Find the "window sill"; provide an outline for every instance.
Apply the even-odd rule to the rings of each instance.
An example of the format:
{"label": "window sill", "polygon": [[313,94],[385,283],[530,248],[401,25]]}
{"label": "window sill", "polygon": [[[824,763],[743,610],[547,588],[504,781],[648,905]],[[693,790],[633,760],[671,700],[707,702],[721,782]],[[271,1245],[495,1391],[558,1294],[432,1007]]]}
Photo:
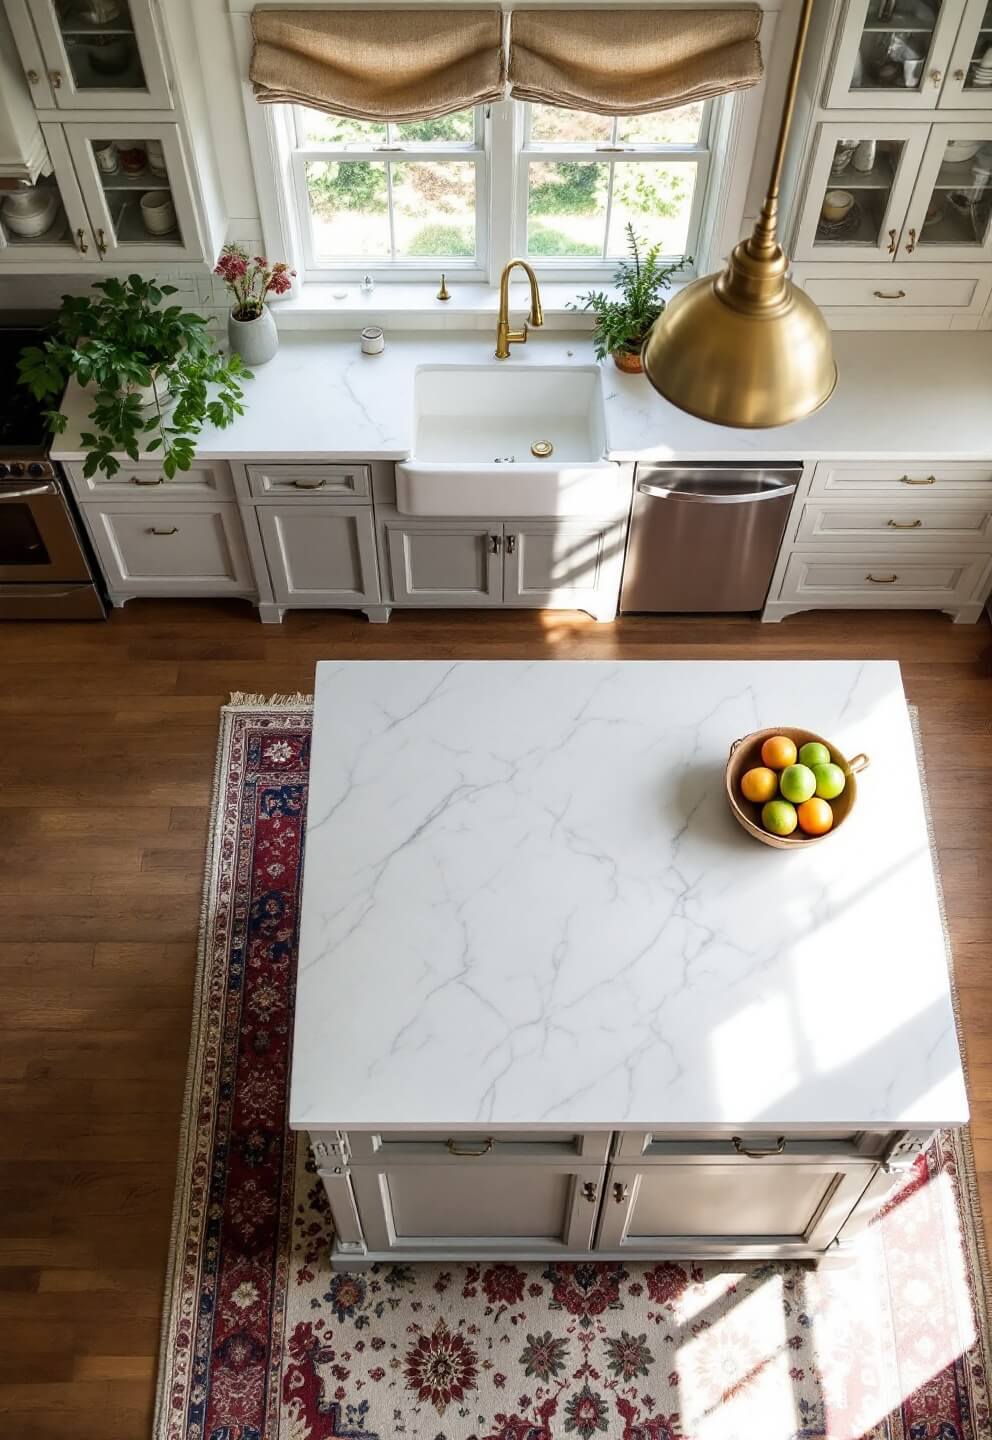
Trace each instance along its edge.
{"label": "window sill", "polygon": [[[347,328],[370,323],[387,324],[394,329],[481,328],[494,322],[498,307],[498,288],[479,283],[459,283],[457,276],[446,276],[451,298],[443,303],[436,298],[437,283],[380,282],[371,293],[362,292],[357,283],[305,283],[296,296],[274,303],[271,307],[280,331]],[[614,294],[613,286],[573,282],[542,282],[540,288],[545,314],[557,329],[592,330],[593,316],[567,308],[578,296],[596,288]],[[526,280],[511,284],[511,309],[515,318],[529,307],[529,292]]]}

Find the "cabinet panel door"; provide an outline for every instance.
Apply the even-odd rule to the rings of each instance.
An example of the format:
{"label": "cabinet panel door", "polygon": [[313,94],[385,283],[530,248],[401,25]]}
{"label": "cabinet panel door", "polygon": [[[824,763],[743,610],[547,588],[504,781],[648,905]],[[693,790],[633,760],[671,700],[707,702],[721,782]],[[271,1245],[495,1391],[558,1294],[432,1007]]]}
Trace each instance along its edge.
{"label": "cabinet panel door", "polygon": [[43,52],[56,106],[70,110],[97,109],[171,108],[172,103],[164,62],[164,54],[153,20],[150,0],[88,0],[70,5],[58,5],[55,0],[27,0]]}
{"label": "cabinet panel door", "polygon": [[502,524],[451,522],[441,520],[410,523],[387,522],[385,531],[393,599],[397,604],[453,606],[488,606],[501,603],[503,587],[502,558]]}
{"label": "cabinet panel door", "polygon": [[351,1176],[367,1247],[373,1251],[402,1250],[423,1255],[502,1250],[509,1254],[549,1254],[566,1250],[588,1250],[591,1246],[603,1172],[601,1167],[539,1163],[480,1167],[467,1158],[460,1165],[353,1166]]}
{"label": "cabinet panel door", "polygon": [[762,1160],[690,1163],[659,1163],[648,1166],[614,1165],[609,1169],[596,1248],[606,1251],[630,1250],[645,1253],[703,1255],[730,1249],[745,1253],[803,1253],[823,1250],[833,1241],[867,1186],[876,1167],[871,1161],[794,1161],[785,1163],[773,1156]]}
{"label": "cabinet panel door", "polygon": [[[819,125],[794,245],[795,260],[855,260],[891,263],[897,253],[905,217],[930,128],[926,123],[868,122],[851,121]],[[832,219],[823,213],[828,196],[840,191],[851,197],[850,207],[840,219]],[[854,160],[863,163],[872,156],[852,150],[853,142],[874,144],[874,156],[870,169],[856,170]]]}
{"label": "cabinet panel door", "polygon": [[940,109],[989,109],[992,92],[977,69],[992,46],[992,16],[989,11],[988,0],[967,0],[963,17],[948,65],[948,73],[941,92],[939,103]]}
{"label": "cabinet panel door", "polygon": [[365,506],[286,505],[258,505],[257,513],[276,602],[291,605],[357,605],[378,602],[380,596],[371,507]]}
{"label": "cabinet panel door", "polygon": [[45,232],[37,236],[19,236],[0,213],[0,262],[65,261],[75,269],[79,261],[84,260],[98,266],[100,257],[61,125],[45,123],[41,129],[52,166],[52,172],[38,181],[38,191],[52,195],[54,207],[51,222]]}
{"label": "cabinet panel door", "polygon": [[[975,123],[937,124],[932,127],[909,208],[898,255],[900,264],[985,260],[992,256],[992,121],[982,120]],[[988,36],[992,49],[992,31]]]}
{"label": "cabinet panel door", "polygon": [[508,605],[534,607],[582,607],[611,587],[616,592],[622,567],[623,523],[600,524],[550,520],[507,524],[504,543],[505,555],[504,600]]}
{"label": "cabinet panel door", "polygon": [[53,109],[55,105],[54,93],[50,85],[47,64],[41,50],[37,33],[28,6],[28,0],[5,0],[5,9],[22,67],[29,84],[34,105],[38,109]]}
{"label": "cabinet panel door", "polygon": [[145,505],[124,502],[104,504],[94,501],[81,506],[111,590],[159,594],[177,593],[194,594],[245,593],[254,587],[237,508],[233,503],[206,504],[156,503]]}
{"label": "cabinet panel door", "polygon": [[[109,261],[199,259],[201,250],[191,184],[177,125],[168,123],[73,121],[63,126],[75,170],[96,239],[97,251]],[[125,167],[126,163],[141,167],[132,173]],[[117,166],[111,171],[102,167],[111,162]]]}
{"label": "cabinet panel door", "polygon": [[932,111],[937,106],[963,8],[963,0],[938,0],[913,12],[911,19],[893,14],[886,20],[880,0],[850,0],[841,22],[826,100],[827,107]]}

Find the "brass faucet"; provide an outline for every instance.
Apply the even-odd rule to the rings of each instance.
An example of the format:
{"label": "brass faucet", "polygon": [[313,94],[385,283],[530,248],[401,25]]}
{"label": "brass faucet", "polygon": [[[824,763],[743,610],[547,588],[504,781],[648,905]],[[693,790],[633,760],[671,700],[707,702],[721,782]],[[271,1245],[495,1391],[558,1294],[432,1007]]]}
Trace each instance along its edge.
{"label": "brass faucet", "polygon": [[513,268],[519,266],[526,272],[530,286],[531,304],[529,322],[533,327],[541,327],[544,322],[543,309],[540,297],[537,279],[531,266],[521,258],[510,259],[501,274],[496,347],[495,354],[498,359],[509,358],[511,343],[526,343],[528,333],[528,322],[523,322],[521,330],[511,331],[509,321],[509,277]]}

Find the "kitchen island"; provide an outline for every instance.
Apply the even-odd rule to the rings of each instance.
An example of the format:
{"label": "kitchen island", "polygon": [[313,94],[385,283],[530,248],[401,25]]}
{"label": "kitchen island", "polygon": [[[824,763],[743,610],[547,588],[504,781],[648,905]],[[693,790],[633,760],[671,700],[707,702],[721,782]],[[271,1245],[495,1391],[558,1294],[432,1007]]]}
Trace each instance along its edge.
{"label": "kitchen island", "polygon": [[[382,1259],[648,1255],[817,1256],[852,1238],[935,1127],[962,1126],[968,1113],[912,729],[896,663],[343,662],[318,665],[289,1123],[308,1132],[334,1217],[338,1269]],[[734,824],[723,794],[723,770],[731,741],[756,728],[800,724],[872,760],[845,828],[810,848],[784,853],[759,845]]]}

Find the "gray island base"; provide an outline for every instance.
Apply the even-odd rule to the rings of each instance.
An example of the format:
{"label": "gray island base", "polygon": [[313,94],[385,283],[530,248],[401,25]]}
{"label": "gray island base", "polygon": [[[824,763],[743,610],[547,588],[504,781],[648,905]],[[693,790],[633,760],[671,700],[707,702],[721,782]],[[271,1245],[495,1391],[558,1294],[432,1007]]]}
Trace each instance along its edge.
{"label": "gray island base", "polygon": [[[322,662],[317,672],[289,1123],[309,1136],[335,1224],[334,1268],[355,1269],[380,1260],[819,1257],[843,1254],[936,1128],[963,1126],[968,1116],[933,867],[910,720],[896,663]],[[721,786],[731,741],[760,727],[799,724],[872,761],[844,830],[807,849],[784,853],[757,844],[732,821]]]}

